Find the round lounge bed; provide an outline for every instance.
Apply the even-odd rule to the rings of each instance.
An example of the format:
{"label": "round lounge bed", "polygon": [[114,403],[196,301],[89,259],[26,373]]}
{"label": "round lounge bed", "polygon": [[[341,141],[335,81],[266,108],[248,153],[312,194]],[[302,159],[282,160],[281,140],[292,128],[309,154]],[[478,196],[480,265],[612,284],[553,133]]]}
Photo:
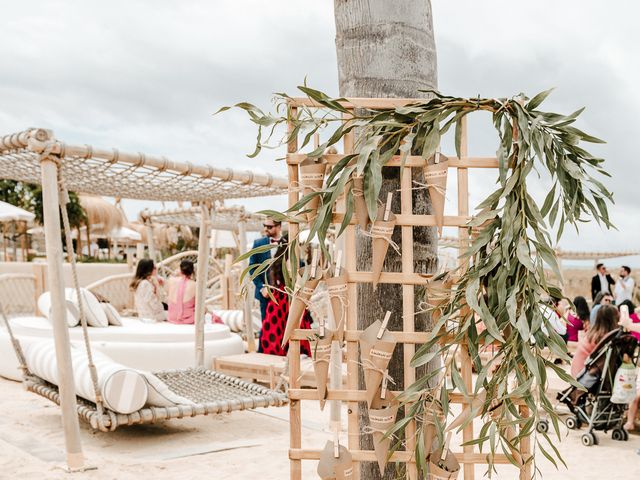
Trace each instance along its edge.
{"label": "round lounge bed", "polygon": [[[145,323],[136,318],[122,317],[122,326],[111,326],[103,328],[92,327],[88,329],[92,347],[104,353],[117,362],[135,369],[156,371],[187,368],[194,366],[195,325],[177,325],[166,322],[154,323]],[[210,366],[216,357],[243,353],[243,344],[240,336],[231,332],[227,325],[215,324],[204,324],[204,364]],[[26,345],[33,341],[53,338],[53,330],[50,321],[43,317],[15,317],[10,320],[14,334],[22,344]],[[18,363],[6,329],[0,329],[0,376],[20,381],[21,379]],[[80,345],[83,341],[81,326],[69,328],[70,342]]]}

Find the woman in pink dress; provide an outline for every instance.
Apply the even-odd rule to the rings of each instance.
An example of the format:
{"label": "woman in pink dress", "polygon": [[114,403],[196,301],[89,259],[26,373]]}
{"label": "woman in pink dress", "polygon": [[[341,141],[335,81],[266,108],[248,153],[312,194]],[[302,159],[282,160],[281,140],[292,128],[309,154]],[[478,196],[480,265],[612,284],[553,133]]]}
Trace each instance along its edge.
{"label": "woman in pink dress", "polygon": [[195,300],[196,282],[192,279],[194,272],[194,263],[188,260],[183,260],[180,265],[180,275],[170,278],[168,286],[168,322],[176,324],[194,324],[195,310]]}
{"label": "woman in pink dress", "polygon": [[569,309],[567,316],[567,331],[568,341],[577,342],[579,341],[578,335],[579,331],[588,329],[589,323],[590,311],[586,300],[583,296],[578,296],[572,301],[575,307],[575,311]]}

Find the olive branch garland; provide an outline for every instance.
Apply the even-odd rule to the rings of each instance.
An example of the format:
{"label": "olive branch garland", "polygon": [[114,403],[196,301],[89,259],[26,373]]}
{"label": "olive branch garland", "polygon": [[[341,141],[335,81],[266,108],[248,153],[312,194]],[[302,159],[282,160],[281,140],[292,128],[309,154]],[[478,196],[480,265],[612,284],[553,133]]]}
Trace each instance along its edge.
{"label": "olive branch garland", "polygon": [[[478,375],[474,391],[468,393],[453,356],[450,369],[453,386],[467,398],[485,398],[471,413],[483,415],[483,425],[477,437],[466,445],[489,445],[488,464],[491,473],[494,455],[499,448],[516,465],[532,459],[518,459],[522,440],[534,431],[540,408],[548,415],[559,439],[558,417],[545,395],[547,384],[546,367],[551,368],[562,379],[576,385],[571,377],[541,354],[546,347],[556,356],[568,360],[565,344],[542,313],[543,296],[563,298],[561,290],[546,279],[543,266],[548,265],[561,279],[549,229],[557,224],[557,240],[561,237],[565,225],[592,220],[611,228],[606,203],[613,202],[612,195],[594,175],[610,176],[603,168],[603,161],[581,147],[580,142],[605,143],[573,126],[583,109],[567,115],[538,110],[552,90],[542,92],[529,99],[522,94],[511,98],[468,99],[442,95],[436,91],[424,91],[433,98],[396,108],[347,110],[348,99],[333,99],[305,85],[298,88],[323,108],[298,107],[295,111],[289,106],[290,96],[281,93],[275,95],[276,115],[271,115],[248,103],[237,104],[259,128],[255,151],[248,156],[255,157],[264,148],[276,148],[305,133],[299,149],[306,147],[318,131],[333,127],[330,137],[306,155],[319,159],[328,148],[342,140],[346,134],[357,129],[355,154],[346,155],[333,166],[321,191],[310,193],[284,212],[262,211],[280,220],[302,221],[308,202],[319,195],[320,204],[308,238],[317,236],[326,260],[332,257],[325,244],[336,202],[343,193],[347,210],[336,236],[340,236],[353,217],[354,205],[353,192],[346,186],[354,175],[364,175],[364,193],[370,219],[375,220],[382,181],[382,169],[392,157],[399,157],[403,166],[408,154],[417,152],[426,160],[436,152],[442,136],[454,127],[456,152],[460,156],[462,117],[476,110],[490,111],[499,140],[497,188],[477,208],[477,215],[468,223],[472,240],[463,257],[469,259],[469,268],[447,273],[457,278],[449,299],[437,308],[440,312],[427,341],[415,353],[411,366],[422,366],[438,355],[454,353],[461,343],[466,344]],[[401,434],[410,420],[424,418],[435,401],[447,416],[451,389],[444,388],[442,370],[428,373],[406,389],[401,397],[408,406],[405,416],[387,434]],[[553,184],[540,208],[528,192],[526,180],[533,170],[546,172]],[[299,264],[296,252],[299,241],[290,239],[287,267],[283,269],[288,287],[293,288]],[[563,460],[546,432],[542,432],[535,445],[554,465]],[[243,279],[264,273],[276,258],[243,271]],[[479,355],[484,345],[495,345],[498,351],[483,367]],[[418,440],[416,458],[420,468],[426,468],[426,453]],[[289,123],[293,128],[274,142],[275,131]],[[266,247],[260,247],[237,258],[238,262]],[[519,406],[526,404],[532,415],[524,417]],[[466,416],[459,429],[472,421],[472,415]],[[509,434],[515,424],[521,426],[517,435]],[[438,435],[442,441],[444,425],[438,425]],[[480,318],[486,329],[478,329]],[[422,439],[422,431],[418,427],[417,438]],[[439,376],[435,389],[431,381]]]}

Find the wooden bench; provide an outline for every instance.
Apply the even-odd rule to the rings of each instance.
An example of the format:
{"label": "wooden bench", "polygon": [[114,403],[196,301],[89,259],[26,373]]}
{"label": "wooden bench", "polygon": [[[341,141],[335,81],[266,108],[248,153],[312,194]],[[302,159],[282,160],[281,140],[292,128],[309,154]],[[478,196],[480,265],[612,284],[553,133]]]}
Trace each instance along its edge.
{"label": "wooden bench", "polygon": [[[221,373],[269,385],[273,389],[277,384],[280,376],[284,371],[286,363],[286,357],[265,354],[252,352],[243,354],[219,357],[214,359],[213,369]],[[300,370],[301,374],[298,383],[301,387],[316,388],[316,384],[312,360],[309,358],[302,358]]]}

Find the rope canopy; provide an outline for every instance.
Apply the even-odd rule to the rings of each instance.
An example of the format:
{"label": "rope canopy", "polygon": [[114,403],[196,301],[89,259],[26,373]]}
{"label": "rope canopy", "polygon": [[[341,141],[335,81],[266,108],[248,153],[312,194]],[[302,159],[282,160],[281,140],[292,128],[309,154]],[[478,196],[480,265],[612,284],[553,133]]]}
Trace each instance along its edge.
{"label": "rope canopy", "polygon": [[[244,208],[236,206],[234,207],[218,207],[213,209],[210,220],[211,228],[215,230],[227,230],[236,231],[240,222],[244,221],[246,225],[246,231],[252,231],[259,232],[263,230],[263,226],[266,216],[259,214],[246,212]],[[142,214],[154,223],[159,223],[171,225],[182,225],[197,228],[200,226],[201,218],[201,211],[199,207],[168,209],[151,212],[145,212]]]}
{"label": "rope canopy", "polygon": [[210,202],[233,198],[245,198],[286,194],[288,185],[287,179],[246,171],[242,172],[229,169],[175,162],[165,157],[126,153],[113,149],[99,149],[88,145],[76,146],[58,141],[50,130],[40,129],[32,129],[9,135],[0,136],[0,178],[36,183],[41,183],[40,160],[44,157],[52,157],[58,161],[68,189],[80,193],[144,200],[171,201],[179,200],[203,202]]}

